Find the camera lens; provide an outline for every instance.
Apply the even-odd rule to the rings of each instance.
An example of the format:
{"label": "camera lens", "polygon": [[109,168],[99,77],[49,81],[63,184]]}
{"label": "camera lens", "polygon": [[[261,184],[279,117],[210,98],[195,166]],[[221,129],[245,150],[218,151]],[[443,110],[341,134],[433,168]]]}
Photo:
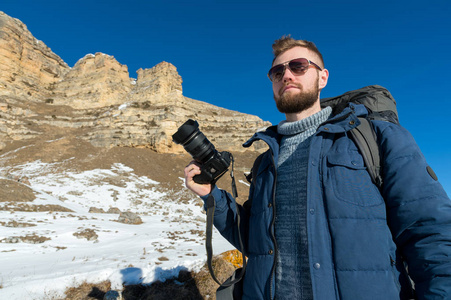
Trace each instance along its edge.
{"label": "camera lens", "polygon": [[197,161],[203,164],[215,155],[216,151],[214,146],[205,136],[198,128],[199,126],[197,121],[190,119],[183,124],[183,125],[179,127],[178,131],[172,136],[173,140],[176,144],[181,144],[188,153]]}

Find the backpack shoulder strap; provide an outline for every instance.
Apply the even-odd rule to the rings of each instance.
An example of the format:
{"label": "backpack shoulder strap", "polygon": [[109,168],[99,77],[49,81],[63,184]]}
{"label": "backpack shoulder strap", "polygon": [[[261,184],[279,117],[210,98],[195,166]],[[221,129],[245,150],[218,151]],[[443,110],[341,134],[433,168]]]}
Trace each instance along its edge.
{"label": "backpack shoulder strap", "polygon": [[383,182],[382,183],[381,168],[380,155],[379,146],[373,125],[368,119],[364,118],[359,118],[361,124],[350,131],[351,137],[360,151],[364,160],[365,165],[372,180],[375,185],[380,189],[381,189]]}

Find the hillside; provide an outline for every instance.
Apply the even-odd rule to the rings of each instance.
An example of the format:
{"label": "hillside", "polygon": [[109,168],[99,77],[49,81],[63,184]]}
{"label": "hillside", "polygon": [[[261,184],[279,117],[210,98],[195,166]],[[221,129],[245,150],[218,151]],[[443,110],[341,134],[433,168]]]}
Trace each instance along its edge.
{"label": "hillside", "polygon": [[[205,261],[204,236],[205,224],[201,201],[183,186],[183,168],[191,159],[181,146],[173,144],[171,136],[188,118],[197,119],[201,129],[218,150],[227,150],[234,154],[239,200],[246,200],[248,188],[243,173],[250,170],[253,160],[265,147],[260,144],[247,151],[240,146],[255,132],[271,125],[258,117],[229,110],[183,96],[182,79],[173,64],[163,62],[150,69],[139,69],[137,79],[130,78],[127,67],[116,61],[113,56],[101,53],[88,54],[71,67],[29,32],[25,24],[0,12],[0,180],[3,187],[0,191],[0,248],[2,269],[0,273],[0,298],[17,299],[27,297],[33,299],[97,299],[110,288],[127,291],[131,300],[133,292],[123,284],[145,284],[179,275],[196,295],[187,298],[200,299],[211,293],[215,285],[209,281],[207,287],[197,284],[200,276],[204,282],[210,280],[202,266]],[[217,253],[233,248],[215,235],[218,240]],[[230,178],[227,174],[217,184],[230,191]],[[169,279],[169,285],[147,293],[157,300],[156,293],[174,285]],[[195,286],[186,277],[195,278]],[[89,290],[67,288],[81,286]],[[88,284],[102,284],[94,287]]]}

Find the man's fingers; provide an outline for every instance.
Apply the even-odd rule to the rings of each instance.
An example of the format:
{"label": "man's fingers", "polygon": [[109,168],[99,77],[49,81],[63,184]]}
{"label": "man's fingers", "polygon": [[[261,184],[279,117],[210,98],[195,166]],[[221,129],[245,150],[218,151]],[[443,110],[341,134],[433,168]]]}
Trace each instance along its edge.
{"label": "man's fingers", "polygon": [[196,175],[198,175],[202,172],[198,169],[191,168],[193,169],[188,170],[186,174],[185,172],[185,176],[188,180],[192,180],[192,178]]}
{"label": "man's fingers", "polygon": [[206,195],[211,192],[211,185],[207,184],[208,185],[202,185],[195,182],[194,183],[193,177],[197,175],[201,174],[201,171],[199,163],[193,160],[186,166],[184,170],[185,178],[185,186],[189,189],[195,193],[200,196],[202,196]]}
{"label": "man's fingers", "polygon": [[197,164],[197,162],[193,161],[191,163],[186,166],[184,170],[185,176],[186,177],[192,177],[196,175],[200,174],[200,168]]}

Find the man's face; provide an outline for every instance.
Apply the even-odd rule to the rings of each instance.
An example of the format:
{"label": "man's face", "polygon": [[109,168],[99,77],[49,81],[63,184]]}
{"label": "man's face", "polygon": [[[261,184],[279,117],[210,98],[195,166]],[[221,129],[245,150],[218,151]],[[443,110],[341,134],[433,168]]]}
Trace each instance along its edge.
{"label": "man's face", "polygon": [[[278,82],[273,83],[273,91],[278,110],[283,113],[297,113],[305,110],[313,106],[318,101],[320,88],[319,79],[319,70],[312,66],[309,67],[305,73],[298,75],[293,74],[287,65],[283,78]],[[303,47],[295,47],[279,55],[274,61],[273,66],[284,63],[297,58],[306,58],[318,64],[319,60],[316,55],[309,50]]]}

